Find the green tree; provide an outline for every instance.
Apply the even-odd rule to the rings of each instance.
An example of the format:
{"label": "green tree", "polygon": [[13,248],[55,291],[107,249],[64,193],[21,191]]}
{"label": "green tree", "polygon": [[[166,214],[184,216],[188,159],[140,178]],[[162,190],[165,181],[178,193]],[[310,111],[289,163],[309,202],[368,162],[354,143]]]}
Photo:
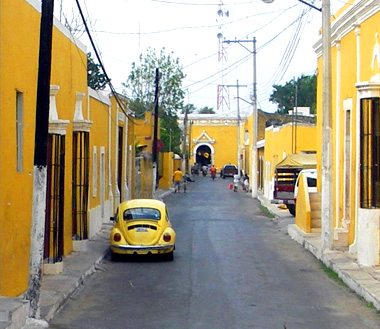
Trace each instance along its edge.
{"label": "green tree", "polygon": [[178,58],[174,58],[173,52],[166,54],[163,47],[158,55],[155,49],[148,48],[145,57],[141,54],[139,58],[139,63],[132,63],[132,70],[127,80],[123,85],[126,89],[122,92],[131,100],[130,109],[136,111],[140,117],[147,111],[153,111],[155,107],[155,89],[156,68],[158,68],[160,73],[159,86],[159,116],[161,120],[161,132],[160,130],[161,139],[165,145],[165,151],[169,151],[170,143],[172,151],[180,153],[180,142],[181,132],[177,122],[178,117],[177,115],[183,108],[183,104],[185,93],[182,89],[182,82],[185,77]]}
{"label": "green tree", "polygon": [[213,108],[206,107],[202,107],[204,108],[200,109],[199,114],[215,114],[215,110],[214,112]]}
{"label": "green tree", "polygon": [[[311,113],[315,113],[316,105],[316,74],[308,76],[301,75],[297,80],[293,79],[285,83],[285,85],[273,85],[274,90],[270,96],[269,100],[273,103],[277,104],[277,113],[286,113],[294,108],[296,104],[300,107],[310,107]],[[296,100],[296,92],[297,94],[297,103]]]}
{"label": "green tree", "polygon": [[106,76],[102,73],[101,72],[100,68],[100,64],[95,63],[91,56],[91,52],[87,53],[87,72],[88,86],[95,90],[102,90],[106,87],[107,83],[107,81]]}
{"label": "green tree", "polygon": [[188,115],[189,114],[194,113],[196,111],[196,107],[192,104],[188,104],[184,106],[181,111],[181,114],[185,114],[187,110]]}

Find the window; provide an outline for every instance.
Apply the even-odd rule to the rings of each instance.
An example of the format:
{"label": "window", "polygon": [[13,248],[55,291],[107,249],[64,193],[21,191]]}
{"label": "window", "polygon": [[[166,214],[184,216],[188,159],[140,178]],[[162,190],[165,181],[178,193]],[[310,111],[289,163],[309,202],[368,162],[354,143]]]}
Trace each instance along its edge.
{"label": "window", "polygon": [[22,172],[23,170],[23,93],[19,91],[16,91],[16,146],[17,172]]}
{"label": "window", "polygon": [[361,106],[360,113],[361,117],[360,124],[360,139],[361,143],[360,158],[360,206],[363,208],[379,208],[380,204],[379,196],[380,166],[380,154],[379,150],[380,144],[380,128],[379,115],[380,99],[379,97],[361,99]]}
{"label": "window", "polygon": [[123,216],[124,220],[143,219],[159,220],[161,218],[160,211],[156,209],[150,208],[131,208],[133,209],[129,209],[125,210]]}
{"label": "window", "polygon": [[79,131],[74,131],[73,136],[73,160],[72,193],[72,235],[74,240],[83,240],[88,238],[88,205],[89,183],[89,132]]}

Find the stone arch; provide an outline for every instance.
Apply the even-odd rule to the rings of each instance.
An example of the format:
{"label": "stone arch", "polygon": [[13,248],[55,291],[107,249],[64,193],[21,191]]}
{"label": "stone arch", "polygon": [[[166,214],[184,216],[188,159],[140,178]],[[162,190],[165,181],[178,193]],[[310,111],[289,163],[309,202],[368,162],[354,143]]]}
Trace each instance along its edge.
{"label": "stone arch", "polygon": [[214,164],[214,160],[215,150],[211,144],[209,143],[198,143],[194,148],[194,159],[197,163],[197,155],[199,150],[205,148],[205,147],[209,148],[211,152],[210,157],[210,161],[207,163],[205,164]]}

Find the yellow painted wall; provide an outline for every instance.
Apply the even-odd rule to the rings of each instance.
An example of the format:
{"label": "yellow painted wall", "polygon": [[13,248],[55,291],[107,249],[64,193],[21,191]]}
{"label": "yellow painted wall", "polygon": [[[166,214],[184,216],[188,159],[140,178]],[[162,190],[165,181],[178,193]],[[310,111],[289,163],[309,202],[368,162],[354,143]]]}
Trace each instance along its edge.
{"label": "yellow painted wall", "polygon": [[[191,135],[193,140],[201,136],[204,130],[211,139],[215,139],[217,141],[214,143],[210,143],[205,138],[196,144],[193,141],[191,145],[192,146],[190,162],[192,164],[195,162],[196,158],[194,153],[197,145],[206,144],[211,144],[215,151],[215,158],[211,160],[213,164],[220,170],[224,165],[229,163],[237,165],[237,125],[210,125],[206,126],[193,124],[191,130],[192,128]],[[244,135],[244,129],[241,128],[241,140]]]}
{"label": "yellow painted wall", "polygon": [[[37,70],[37,62],[39,38],[39,27],[36,23],[39,19],[39,15],[35,9],[20,0],[6,0],[0,2],[0,62],[0,95],[0,169],[1,173],[0,188],[0,294],[4,296],[14,296],[24,291],[27,287],[28,277],[31,213],[32,199],[31,191],[32,185],[34,135]],[[24,159],[22,172],[16,172],[16,125],[15,121],[16,105],[16,90],[24,92]],[[28,35],[28,42],[25,41],[24,35]]]}
{"label": "yellow painted wall", "polygon": [[[105,176],[104,178],[105,184],[105,199],[108,200],[109,190],[109,142],[108,138],[109,136],[109,105],[96,98],[89,97],[91,114],[89,119],[92,121],[90,133],[90,156],[91,160],[95,160],[92,158],[94,147],[96,147],[97,153],[97,163],[96,182],[93,181],[94,174],[93,172],[94,166],[90,165],[89,196],[89,210],[101,205],[101,174],[100,170],[101,152],[101,147],[104,147],[104,162],[105,168],[104,172]],[[96,190],[97,192],[94,196],[94,183],[96,183]]]}
{"label": "yellow painted wall", "polygon": [[159,187],[163,189],[169,189],[172,185],[172,176],[174,171],[173,166],[173,152],[166,152],[159,155],[163,157],[163,175],[160,180],[159,183]]}
{"label": "yellow painted wall", "polygon": [[308,192],[308,188],[306,178],[302,173],[299,179],[299,183],[297,199],[296,204],[296,211],[295,224],[299,227],[306,233],[311,233],[311,214],[310,201]]}
{"label": "yellow painted wall", "polygon": [[[332,162],[333,200],[333,219],[334,226],[343,227],[342,219],[349,220],[349,245],[355,241],[356,214],[357,207],[356,192],[359,184],[357,180],[356,159],[361,155],[356,153],[357,146],[356,141],[358,116],[360,112],[357,108],[357,90],[355,85],[358,81],[357,76],[357,37],[355,31],[355,26],[349,26],[349,33],[339,36],[340,46],[340,67],[338,67],[338,49],[334,40],[332,40],[333,46],[331,50],[332,60],[332,132],[333,158]],[[359,82],[373,81],[373,79],[380,71],[376,64],[373,70],[371,65],[374,47],[376,43],[375,34],[380,32],[379,26],[380,14],[376,13],[359,24],[360,42],[360,69]],[[344,184],[345,179],[344,172],[344,154],[345,122],[346,112],[343,107],[343,102],[348,99],[352,99],[350,130],[351,130],[351,145],[350,149],[351,165],[349,169],[350,181],[350,196],[347,202],[351,207],[349,215],[344,219]],[[322,84],[323,78],[322,57],[318,57],[317,102],[318,152],[322,153],[322,123],[323,119]],[[354,0],[350,0],[335,15],[334,24],[342,24],[339,20],[342,13],[353,8],[351,4]],[[318,173],[321,178],[321,161],[322,157],[318,157]],[[321,180],[318,180],[318,191],[322,190]],[[338,78],[340,91],[338,94],[337,83]],[[337,79],[337,72],[341,73]]]}
{"label": "yellow painted wall", "polygon": [[[59,119],[64,120],[69,120],[70,124],[67,127],[65,142],[66,147],[65,160],[65,191],[64,214],[64,255],[69,254],[72,250],[72,170],[73,128],[73,122],[75,110],[76,96],[78,92],[87,94],[87,57],[85,52],[78,49],[74,43],[64,34],[55,27],[53,33],[52,67],[51,80],[51,85],[59,85],[60,89],[56,97],[57,109]],[[87,97],[83,97],[83,115],[87,119]]]}
{"label": "yellow painted wall", "polygon": [[[317,151],[317,127],[314,125],[302,125],[298,123],[296,129],[292,124],[288,124],[278,127],[271,127],[266,129],[265,134],[265,162],[271,162],[271,171],[270,176],[273,180],[274,174],[275,166],[285,158],[287,154],[298,153],[305,151]],[[297,130],[296,137],[297,135],[297,141],[295,144],[295,134],[295,130]],[[293,152],[295,148],[297,152]]]}
{"label": "yellow painted wall", "polygon": [[[0,93],[0,142],[1,146],[0,157],[0,169],[1,173],[0,188],[0,294],[4,296],[15,296],[21,294],[27,289],[28,279],[30,248],[30,236],[32,205],[34,137],[35,124],[36,90],[39,38],[40,15],[34,7],[25,1],[19,0],[6,0],[0,2],[0,56]],[[80,50],[65,36],[55,27],[53,31],[53,47],[51,85],[60,85],[60,90],[57,96],[57,106],[60,119],[72,121],[75,107],[75,92],[87,92],[86,54]],[[66,160],[64,220],[64,254],[72,250],[71,238],[71,175],[66,173],[71,172],[72,160],[72,128],[69,124],[66,137]],[[23,126],[23,169],[20,173],[16,171],[16,90],[23,93]]]}
{"label": "yellow painted wall", "polygon": [[152,153],[153,137],[154,119],[154,115],[153,117],[152,112],[146,112],[145,115],[145,119],[143,119],[135,120],[136,124],[135,125],[135,140],[138,144],[139,145],[147,145],[147,147],[143,149],[145,152]]}

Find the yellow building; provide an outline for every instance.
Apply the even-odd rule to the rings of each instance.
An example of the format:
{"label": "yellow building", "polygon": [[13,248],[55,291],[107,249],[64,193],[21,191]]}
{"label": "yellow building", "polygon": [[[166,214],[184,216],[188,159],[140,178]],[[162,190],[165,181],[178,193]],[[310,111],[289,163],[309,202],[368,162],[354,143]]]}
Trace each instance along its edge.
{"label": "yellow building", "polygon": [[[297,124],[293,123],[287,123],[280,126],[270,126],[265,129],[265,139],[259,141],[258,145],[259,155],[259,166],[262,178],[258,180],[262,182],[262,192],[269,200],[273,199],[275,169],[276,165],[282,161],[288,155],[302,153],[315,153],[317,149],[317,128],[315,124],[309,123],[302,123],[298,122]],[[263,147],[265,149],[260,152]]]}
{"label": "yellow building", "polygon": [[[328,233],[335,246],[347,247],[356,256],[360,264],[370,266],[379,264],[379,260],[380,174],[379,137],[380,62],[379,30],[380,12],[380,4],[374,0],[357,1],[351,0],[336,13],[331,23],[332,93],[332,133],[331,137],[332,159],[331,181],[332,185],[332,197],[329,201],[332,208],[332,218],[328,218],[329,228],[321,228]],[[318,74],[318,93],[317,104],[319,138],[318,153],[322,151],[322,132],[323,128],[322,97],[321,89],[323,76]],[[322,44],[320,39],[315,46],[315,50],[318,56],[318,72],[322,72]],[[319,179],[319,189],[323,195],[324,187]],[[319,162],[319,177],[321,177],[321,162]]]}
{"label": "yellow building", "polygon": [[[54,273],[62,271],[62,259],[73,250],[85,250],[87,240],[99,231],[102,223],[108,222],[119,201],[132,197],[134,171],[133,123],[121,110],[120,105],[107,95],[87,88],[87,51],[83,44],[72,37],[64,26],[55,20],[53,31],[52,64],[50,96],[46,206],[44,253],[44,273]],[[17,296],[25,292],[28,286],[32,215],[33,169],[38,61],[40,26],[40,2],[33,0],[5,0],[0,3],[0,72],[0,174],[0,296]]]}
{"label": "yellow building", "polygon": [[[243,170],[244,160],[244,140],[246,137],[244,130],[244,125],[246,118],[242,117],[238,119],[236,116],[230,116],[214,114],[189,114],[188,118],[187,141],[186,146],[189,151],[189,164],[192,165],[197,162],[200,165],[214,165],[220,170],[226,164],[234,164]],[[180,116],[179,124],[183,126],[183,116]]]}

